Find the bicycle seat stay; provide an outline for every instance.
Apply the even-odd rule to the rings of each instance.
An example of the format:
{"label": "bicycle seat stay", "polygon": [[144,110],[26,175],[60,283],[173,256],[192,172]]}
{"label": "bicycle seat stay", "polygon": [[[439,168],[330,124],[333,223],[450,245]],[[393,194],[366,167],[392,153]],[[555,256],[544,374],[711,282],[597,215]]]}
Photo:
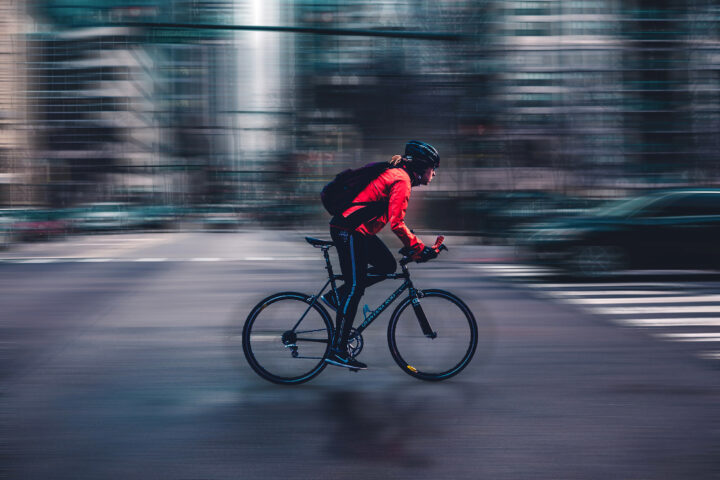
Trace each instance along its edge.
{"label": "bicycle seat stay", "polygon": [[311,237],[305,237],[305,239],[308,243],[314,247],[319,248],[329,247],[334,246],[334,242],[325,240],[323,240]]}

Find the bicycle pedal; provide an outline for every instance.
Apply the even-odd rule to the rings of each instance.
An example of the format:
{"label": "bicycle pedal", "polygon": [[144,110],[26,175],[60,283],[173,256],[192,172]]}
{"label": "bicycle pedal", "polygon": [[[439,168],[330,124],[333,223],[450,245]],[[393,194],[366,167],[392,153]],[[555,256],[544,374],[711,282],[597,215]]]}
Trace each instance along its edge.
{"label": "bicycle pedal", "polygon": [[360,371],[360,369],[354,368],[349,368],[348,370],[352,372],[355,372],[356,373]]}

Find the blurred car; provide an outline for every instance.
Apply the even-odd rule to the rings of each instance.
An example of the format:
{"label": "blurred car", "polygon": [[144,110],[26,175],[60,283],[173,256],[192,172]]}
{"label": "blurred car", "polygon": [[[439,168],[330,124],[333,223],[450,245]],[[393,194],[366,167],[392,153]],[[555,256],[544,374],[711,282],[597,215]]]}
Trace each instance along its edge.
{"label": "blurred car", "polygon": [[565,267],[582,274],[597,274],[629,268],[652,269],[720,269],[720,189],[685,189],[658,192],[608,204],[591,210],[584,216],[560,218],[526,227],[517,233],[517,242],[530,256],[533,260]]}
{"label": "blurred car", "polygon": [[67,211],[62,209],[16,208],[0,210],[0,217],[2,217],[2,229],[6,238],[5,241],[9,243],[16,241],[30,241],[43,240],[66,234],[69,230],[70,224]]}
{"label": "blurred car", "polygon": [[14,242],[12,224],[13,226],[13,221],[12,217],[8,215],[2,210],[0,210],[0,249],[4,249],[10,246]]}
{"label": "blurred car", "polygon": [[172,228],[175,224],[185,213],[184,208],[176,205],[139,205],[130,209],[135,224],[144,229],[161,229]]}
{"label": "blurred car", "polygon": [[80,232],[92,232],[125,230],[138,227],[141,223],[140,219],[136,212],[132,210],[132,205],[124,202],[97,202],[76,207],[72,216],[72,225],[74,230]]}
{"label": "blurred car", "polygon": [[193,207],[190,215],[190,219],[192,223],[205,229],[216,230],[232,230],[237,228],[246,222],[247,218],[246,213],[242,212],[239,206],[234,204],[204,204]]}
{"label": "blurred car", "polygon": [[557,194],[541,192],[537,192],[530,194],[508,194],[508,198],[505,204],[489,212],[487,216],[488,230],[497,237],[506,238],[512,236],[515,229],[520,225],[530,223],[535,223],[542,220],[555,217],[580,215],[598,204],[593,199],[572,197]]}
{"label": "blurred car", "polygon": [[473,214],[476,218],[474,229],[486,237],[498,240],[504,240],[512,236],[514,231],[519,225],[536,222],[549,218],[563,216],[577,215],[597,205],[597,201],[587,198],[572,197],[549,192],[537,191],[515,191],[511,192],[492,192],[478,197],[472,202],[465,205],[465,210],[471,209]]}

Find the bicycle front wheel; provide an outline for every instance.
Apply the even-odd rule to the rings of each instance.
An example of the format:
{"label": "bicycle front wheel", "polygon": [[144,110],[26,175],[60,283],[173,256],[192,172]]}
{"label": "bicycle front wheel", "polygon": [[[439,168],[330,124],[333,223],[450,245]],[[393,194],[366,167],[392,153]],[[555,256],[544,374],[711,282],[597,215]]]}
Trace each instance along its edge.
{"label": "bicycle front wheel", "polygon": [[248,316],[243,329],[242,341],[243,351],[251,368],[264,379],[279,384],[299,384],[310,380],[325,368],[324,360],[330,348],[333,331],[333,325],[327,311],[316,302],[312,304],[312,297],[298,292],[283,292],[268,297],[255,306]]}
{"label": "bicycle front wheel", "polygon": [[[416,378],[431,381],[444,380],[457,374],[469,364],[477,348],[478,340],[478,328],[472,313],[464,302],[451,293],[441,290],[425,290],[420,292],[417,304],[413,306],[413,299],[407,298],[394,311],[388,327],[388,342],[391,354],[403,371]],[[421,327],[420,318],[424,314],[433,333],[429,336],[425,335]]]}

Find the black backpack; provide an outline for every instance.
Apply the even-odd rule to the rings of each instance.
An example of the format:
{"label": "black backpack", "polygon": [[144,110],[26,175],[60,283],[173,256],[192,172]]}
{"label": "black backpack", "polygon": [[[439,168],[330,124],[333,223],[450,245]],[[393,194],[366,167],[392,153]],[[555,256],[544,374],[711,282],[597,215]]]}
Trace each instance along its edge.
{"label": "black backpack", "polygon": [[[332,181],[325,185],[321,192],[321,199],[324,207],[333,216],[340,214],[349,208],[358,194],[390,167],[390,164],[383,162],[374,162],[357,169],[347,169],[338,174]],[[386,204],[388,202],[359,202],[358,205],[368,205],[372,203]]]}

